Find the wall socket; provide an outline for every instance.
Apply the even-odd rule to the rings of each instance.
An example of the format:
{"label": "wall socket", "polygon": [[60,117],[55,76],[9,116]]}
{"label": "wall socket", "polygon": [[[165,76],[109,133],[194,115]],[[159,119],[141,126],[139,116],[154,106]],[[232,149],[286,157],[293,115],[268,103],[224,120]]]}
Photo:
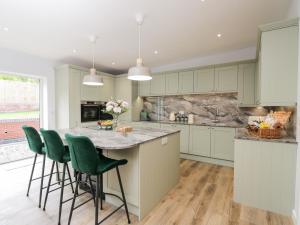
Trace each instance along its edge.
{"label": "wall socket", "polygon": [[162,145],[166,145],[168,142],[168,137],[163,137],[162,140]]}

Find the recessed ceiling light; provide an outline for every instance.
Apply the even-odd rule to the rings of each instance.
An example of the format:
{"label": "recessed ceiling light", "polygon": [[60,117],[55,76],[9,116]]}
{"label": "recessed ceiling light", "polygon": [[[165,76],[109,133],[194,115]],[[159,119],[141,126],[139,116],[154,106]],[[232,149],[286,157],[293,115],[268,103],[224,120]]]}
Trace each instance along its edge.
{"label": "recessed ceiling light", "polygon": [[77,53],[77,50],[75,49],[72,50],[73,53]]}
{"label": "recessed ceiling light", "polygon": [[201,0],[201,2],[205,2],[205,0]]}
{"label": "recessed ceiling light", "polygon": [[155,50],[154,53],[155,54],[157,55],[158,54],[158,50]]}
{"label": "recessed ceiling light", "polygon": [[113,62],[110,64],[114,65],[117,63]]}
{"label": "recessed ceiling light", "polygon": [[7,31],[6,32],[8,31],[8,27],[3,27],[3,31]]}
{"label": "recessed ceiling light", "polygon": [[223,35],[220,33],[218,33],[217,36],[219,38]]}

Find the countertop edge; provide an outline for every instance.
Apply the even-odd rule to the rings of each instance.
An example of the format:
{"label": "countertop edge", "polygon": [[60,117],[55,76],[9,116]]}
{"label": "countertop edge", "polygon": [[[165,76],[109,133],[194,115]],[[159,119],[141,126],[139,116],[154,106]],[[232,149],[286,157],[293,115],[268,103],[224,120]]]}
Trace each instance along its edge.
{"label": "countertop edge", "polygon": [[295,140],[297,139],[293,140],[292,138],[290,139],[283,139],[285,138],[279,139],[267,139],[263,138],[249,137],[239,137],[237,136],[233,139],[237,140],[241,140],[258,141],[266,142],[279,143],[293,144],[297,144],[299,143]]}

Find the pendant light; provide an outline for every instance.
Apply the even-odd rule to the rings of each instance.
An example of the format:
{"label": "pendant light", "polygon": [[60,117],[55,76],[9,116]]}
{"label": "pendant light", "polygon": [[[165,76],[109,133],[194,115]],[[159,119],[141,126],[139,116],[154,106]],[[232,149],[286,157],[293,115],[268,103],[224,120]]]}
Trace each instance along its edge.
{"label": "pendant light", "polygon": [[97,37],[95,36],[91,36],[90,39],[90,41],[93,45],[93,50],[92,55],[93,55],[92,59],[93,63],[93,68],[90,69],[90,73],[84,76],[83,80],[83,84],[85,85],[94,86],[102,86],[104,85],[103,78],[98,75],[96,75],[96,70],[94,64],[95,66],[95,49],[96,41]]}
{"label": "pendant light", "polygon": [[149,68],[144,66],[143,63],[143,61],[141,57],[141,28],[144,18],[143,14],[137,14],[136,16],[136,20],[138,25],[139,41],[139,47],[138,45],[139,50],[138,54],[139,54],[138,58],[136,62],[136,66],[135,67],[131,67],[128,72],[128,79],[133,80],[142,81],[151,80],[152,78],[150,74],[150,70]]}

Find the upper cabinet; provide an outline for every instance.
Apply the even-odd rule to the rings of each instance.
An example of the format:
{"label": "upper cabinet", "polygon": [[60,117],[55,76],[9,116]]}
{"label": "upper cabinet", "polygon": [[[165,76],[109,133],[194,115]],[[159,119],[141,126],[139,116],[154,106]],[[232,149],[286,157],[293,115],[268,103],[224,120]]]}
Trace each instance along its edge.
{"label": "upper cabinet", "polygon": [[238,68],[238,99],[240,106],[251,106],[255,105],[255,70],[256,68],[255,63],[250,63],[246,64],[240,64]]}
{"label": "upper cabinet", "polygon": [[238,90],[238,66],[236,65],[232,65],[234,66],[227,66],[219,67],[215,68],[215,91],[218,92],[237,92]]}
{"label": "upper cabinet", "polygon": [[164,74],[153,74],[152,76],[152,80],[150,82],[150,95],[155,96],[160,96],[165,94],[165,89],[166,79]]}
{"label": "upper cabinet", "polygon": [[138,84],[138,90],[139,96],[149,96],[150,94],[150,81],[139,81]]}
{"label": "upper cabinet", "polygon": [[186,71],[184,72],[179,72],[179,93],[182,94],[190,94],[194,92],[194,71]]}
{"label": "upper cabinet", "polygon": [[214,72],[215,74],[214,68],[211,68],[207,69],[202,69],[195,71],[194,72],[194,92],[199,93],[204,93],[213,92],[214,90],[214,81],[215,83]]}
{"label": "upper cabinet", "polygon": [[165,76],[165,83],[166,81],[165,85],[166,89],[165,93],[168,95],[178,94],[179,86],[179,80],[178,73],[166,73]]}
{"label": "upper cabinet", "polygon": [[279,23],[276,30],[276,25],[268,25],[260,27],[261,31],[260,55],[260,104],[268,106],[287,105],[295,105],[297,96],[297,87],[298,43],[298,24],[290,26],[284,26]]}

